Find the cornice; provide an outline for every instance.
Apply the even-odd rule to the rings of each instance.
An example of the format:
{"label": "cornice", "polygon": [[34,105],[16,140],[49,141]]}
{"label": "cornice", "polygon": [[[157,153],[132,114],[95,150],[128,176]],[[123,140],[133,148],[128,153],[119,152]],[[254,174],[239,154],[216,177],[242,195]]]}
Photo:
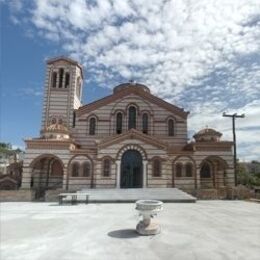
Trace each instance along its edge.
{"label": "cornice", "polygon": [[67,149],[74,150],[78,145],[72,139],[62,140],[44,139],[26,139],[28,140],[24,140],[27,146],[27,148],[32,149]]}
{"label": "cornice", "polygon": [[230,150],[233,145],[233,142],[229,141],[221,141],[217,142],[196,142],[189,144],[193,146],[194,151],[221,151]]}

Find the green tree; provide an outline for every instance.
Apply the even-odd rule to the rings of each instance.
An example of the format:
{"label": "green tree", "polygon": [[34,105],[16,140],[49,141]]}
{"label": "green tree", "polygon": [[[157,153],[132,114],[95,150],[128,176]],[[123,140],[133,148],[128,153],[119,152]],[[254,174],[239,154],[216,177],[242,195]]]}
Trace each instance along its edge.
{"label": "green tree", "polygon": [[239,163],[238,166],[238,184],[241,184],[251,188],[255,186],[260,186],[260,173],[252,173],[246,169],[246,167],[244,163]]}
{"label": "green tree", "polygon": [[12,149],[12,145],[9,143],[0,142],[0,148],[10,150]]}

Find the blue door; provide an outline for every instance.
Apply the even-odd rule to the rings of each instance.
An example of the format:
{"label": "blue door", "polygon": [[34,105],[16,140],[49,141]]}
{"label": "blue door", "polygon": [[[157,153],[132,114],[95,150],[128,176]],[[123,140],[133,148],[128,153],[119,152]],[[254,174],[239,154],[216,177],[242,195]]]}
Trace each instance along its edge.
{"label": "blue door", "polygon": [[121,164],[121,182],[120,184],[121,188],[142,188],[143,184],[142,182],[143,180],[142,158],[141,154],[138,151],[134,150],[128,150],[123,154]]}

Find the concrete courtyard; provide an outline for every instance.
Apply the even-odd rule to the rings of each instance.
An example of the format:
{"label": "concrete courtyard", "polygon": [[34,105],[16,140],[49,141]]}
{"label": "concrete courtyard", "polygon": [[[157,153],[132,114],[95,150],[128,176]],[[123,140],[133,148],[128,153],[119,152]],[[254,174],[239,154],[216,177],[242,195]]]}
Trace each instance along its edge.
{"label": "concrete courtyard", "polygon": [[157,216],[163,230],[160,235],[146,237],[137,235],[134,230],[138,220],[138,216],[134,204],[91,204],[87,205],[81,204],[73,206],[59,206],[55,203],[1,203],[1,232],[1,251],[0,260],[47,260],[116,259],[150,259],[186,259],[205,259],[209,260],[216,259],[260,259],[260,204],[241,201],[197,201],[197,203],[175,203],[164,204],[164,211]]}

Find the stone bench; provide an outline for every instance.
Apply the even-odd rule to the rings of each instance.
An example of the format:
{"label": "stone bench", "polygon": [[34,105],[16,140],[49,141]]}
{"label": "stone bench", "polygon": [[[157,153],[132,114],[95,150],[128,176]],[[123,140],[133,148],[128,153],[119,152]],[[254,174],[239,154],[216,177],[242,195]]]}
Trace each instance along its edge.
{"label": "stone bench", "polygon": [[89,195],[84,193],[62,193],[58,195],[59,203],[59,205],[61,205],[65,202],[69,202],[73,205],[79,203],[77,202],[82,202],[88,204],[89,199]]}

